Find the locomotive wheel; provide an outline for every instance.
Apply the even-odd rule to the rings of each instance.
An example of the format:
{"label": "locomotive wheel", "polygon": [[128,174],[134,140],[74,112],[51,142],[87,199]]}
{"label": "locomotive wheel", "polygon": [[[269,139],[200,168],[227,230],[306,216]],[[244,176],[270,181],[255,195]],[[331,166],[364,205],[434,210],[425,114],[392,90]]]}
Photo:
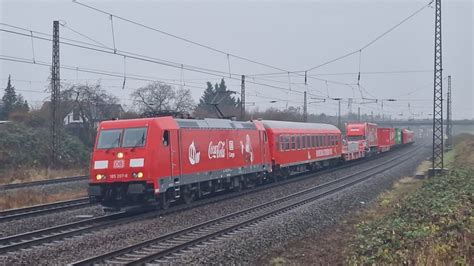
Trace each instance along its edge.
{"label": "locomotive wheel", "polygon": [[238,180],[236,181],[238,182],[234,182],[232,190],[235,192],[238,192],[242,190],[242,182]]}
{"label": "locomotive wheel", "polygon": [[185,188],[183,192],[183,200],[185,204],[190,204],[194,199],[195,194],[189,187],[185,187]]}
{"label": "locomotive wheel", "polygon": [[169,196],[168,197],[166,192],[160,195],[160,206],[162,210],[165,210],[169,208],[170,207],[170,203]]}

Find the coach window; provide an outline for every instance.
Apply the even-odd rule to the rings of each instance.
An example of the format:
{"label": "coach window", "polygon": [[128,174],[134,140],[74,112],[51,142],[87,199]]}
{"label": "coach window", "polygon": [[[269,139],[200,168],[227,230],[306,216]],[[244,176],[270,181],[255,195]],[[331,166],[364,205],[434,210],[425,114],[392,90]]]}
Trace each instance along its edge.
{"label": "coach window", "polygon": [[291,136],[291,149],[294,150],[296,149],[296,145],[295,136]]}
{"label": "coach window", "polygon": [[285,150],[290,150],[290,137],[288,136],[284,136],[285,148]]}
{"label": "coach window", "polygon": [[284,136],[280,135],[279,137],[280,151],[283,151],[284,149]]}
{"label": "coach window", "polygon": [[301,135],[302,141],[302,149],[305,149],[306,147],[306,140],[304,134],[302,137]]}
{"label": "coach window", "polygon": [[301,149],[301,140],[300,136],[297,136],[296,139],[296,145],[298,150]]}
{"label": "coach window", "polygon": [[163,133],[163,144],[164,146],[168,146],[169,144],[169,131],[167,130],[166,129]]}

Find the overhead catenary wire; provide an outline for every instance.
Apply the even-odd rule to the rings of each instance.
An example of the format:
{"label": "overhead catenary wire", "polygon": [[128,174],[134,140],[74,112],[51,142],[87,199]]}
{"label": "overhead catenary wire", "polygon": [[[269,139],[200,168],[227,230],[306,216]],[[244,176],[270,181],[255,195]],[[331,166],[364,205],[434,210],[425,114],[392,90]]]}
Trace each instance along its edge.
{"label": "overhead catenary wire", "polygon": [[251,59],[232,53],[213,47],[209,45],[197,42],[187,38],[176,35],[158,28],[149,26],[131,19],[123,17],[101,9],[88,5],[76,0],[73,0],[72,2],[82,6],[100,13],[105,14],[123,21],[154,31],[185,42],[207,49],[227,56],[228,55],[235,58],[255,64],[281,71],[289,71],[278,67]]}
{"label": "overhead catenary wire", "polygon": [[[126,56],[131,59],[138,60],[146,62],[153,63],[175,68],[181,68],[181,65],[183,65],[183,69],[190,71],[208,75],[222,77],[228,73],[226,72],[187,65],[182,64],[174,62],[150,57],[141,55],[134,53],[122,51],[117,49],[116,51],[109,51],[102,48],[85,46],[86,45],[75,44],[70,42],[60,41],[61,44],[94,51],[113,55]],[[268,84],[249,81],[251,83],[258,85],[264,86],[281,90],[289,90],[288,88],[281,87]],[[0,31],[23,36],[30,36],[23,33],[4,29],[0,29]],[[46,41],[51,41],[53,40],[44,37],[34,36],[34,38]],[[303,91],[292,90],[290,91],[303,94]],[[235,77],[229,78],[235,80],[241,80]],[[240,76],[239,74],[235,74],[235,76]]]}
{"label": "overhead catenary wire", "polygon": [[[70,66],[62,64],[59,68],[72,71],[76,71],[93,74],[123,78],[123,73],[107,71],[100,70],[87,68],[82,68],[74,66]],[[192,88],[196,88],[202,90],[206,89],[204,87],[180,83],[174,83],[167,81],[166,82],[159,79],[154,79],[150,77],[146,77],[129,73],[127,76],[128,79],[151,82],[161,82],[170,85],[182,86]],[[50,63],[37,60],[34,64],[30,59],[0,55],[0,60],[16,62],[46,67],[50,68]],[[263,98],[268,99],[277,99],[283,101],[283,99],[268,97],[260,95],[256,95],[255,97]],[[123,88],[118,86],[110,86],[110,85],[106,87],[110,87]],[[125,90],[133,91],[133,89],[129,89],[125,88]],[[32,91],[30,92],[41,93],[38,91]],[[260,85],[260,83],[254,83],[252,84]],[[67,78],[62,80],[68,80]],[[131,98],[126,100],[132,100]],[[40,80],[36,82],[41,82]],[[47,81],[44,82],[47,83]]]}

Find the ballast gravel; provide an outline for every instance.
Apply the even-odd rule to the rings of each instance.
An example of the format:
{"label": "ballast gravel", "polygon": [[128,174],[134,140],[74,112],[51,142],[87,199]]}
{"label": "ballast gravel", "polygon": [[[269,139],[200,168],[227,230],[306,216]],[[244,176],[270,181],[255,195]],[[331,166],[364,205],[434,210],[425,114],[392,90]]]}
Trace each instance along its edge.
{"label": "ballast gravel", "polygon": [[[388,160],[413,148],[409,147],[394,152],[388,156],[360,165],[341,170],[335,173],[321,175],[315,178],[311,178],[231,199],[156,218],[113,227],[59,242],[26,250],[0,255],[0,264],[66,264],[108,252],[157,237],[161,235],[213,219],[246,208],[287,195],[318,184],[364,169],[368,166]],[[389,171],[354,187],[345,190],[330,198],[324,199],[297,209],[262,223],[247,230],[225,237],[202,249],[193,249],[186,252],[186,256],[178,257],[172,262],[178,263],[207,264],[219,263],[223,264],[248,262],[269,248],[281,246],[289,240],[300,237],[309,232],[316,232],[322,228],[332,224],[350,210],[361,208],[361,202],[368,202],[376,197],[382,191],[390,187],[393,181],[404,175],[411,174],[418,164],[424,158],[425,154],[407,162],[403,165]]]}

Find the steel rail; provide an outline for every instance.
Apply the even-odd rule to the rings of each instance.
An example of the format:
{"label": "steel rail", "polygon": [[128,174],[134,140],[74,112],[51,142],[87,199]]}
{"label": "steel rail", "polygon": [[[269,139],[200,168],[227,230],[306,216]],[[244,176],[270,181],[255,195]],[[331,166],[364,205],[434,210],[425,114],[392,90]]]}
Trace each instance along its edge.
{"label": "steel rail", "polygon": [[[52,227],[2,238],[0,238],[0,253],[21,249],[63,239],[69,237],[86,233],[123,224],[178,212],[220,201],[227,200],[256,192],[277,186],[300,181],[305,179],[314,177],[320,174],[325,174],[335,172],[353,166],[363,164],[370,160],[361,160],[356,162],[338,167],[315,172],[299,174],[293,178],[284,181],[256,187],[249,189],[236,192],[219,195],[194,202],[187,205],[179,205],[164,211],[161,210],[144,213],[142,209],[133,213],[122,212],[115,214],[117,216],[106,216],[88,219],[80,221]],[[379,156],[372,159],[382,158]]]}
{"label": "steel rail", "polygon": [[12,220],[21,219],[45,214],[60,211],[68,210],[83,207],[90,206],[89,199],[88,197],[84,197],[78,199],[63,201],[61,201],[45,204],[36,205],[22,208],[11,209],[0,211],[0,222],[4,222]]}
{"label": "steel rail", "polygon": [[[168,256],[217,236],[226,234],[237,229],[285,212],[323,197],[337,192],[348,187],[361,182],[375,175],[379,174],[404,162],[410,159],[412,155],[423,147],[418,147],[400,156],[380,164],[314,187],[265,203],[255,206],[221,217],[146,241],[91,258],[73,263],[73,265],[89,265],[97,263],[116,264],[142,264],[155,261],[160,258]],[[312,195],[310,194],[338,184],[339,183],[344,183],[331,189]],[[353,178],[364,174],[361,178]],[[259,212],[263,212],[263,214],[255,215]],[[298,201],[290,202],[295,199]],[[284,205],[279,207],[274,206]]]}

